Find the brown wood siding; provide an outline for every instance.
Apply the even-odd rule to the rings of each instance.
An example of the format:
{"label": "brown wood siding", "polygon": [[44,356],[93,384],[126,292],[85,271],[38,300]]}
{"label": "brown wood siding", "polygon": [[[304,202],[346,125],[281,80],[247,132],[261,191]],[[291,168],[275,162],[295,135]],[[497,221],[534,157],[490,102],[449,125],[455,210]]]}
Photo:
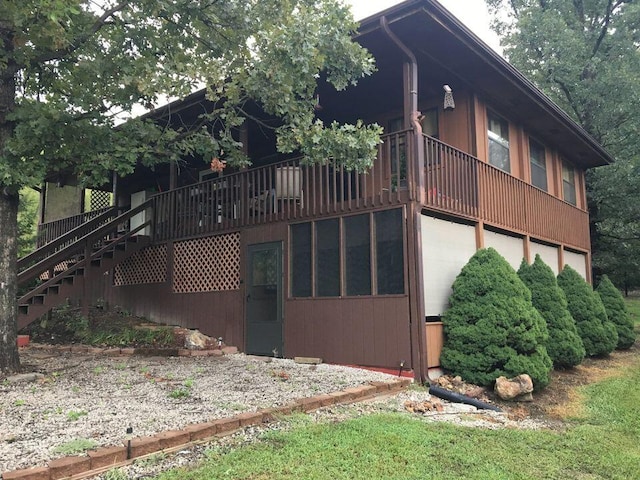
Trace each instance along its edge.
{"label": "brown wood siding", "polygon": [[456,108],[454,110],[444,111],[441,107],[438,112],[439,120],[439,134],[440,138],[443,142],[455,147],[466,152],[471,152],[471,140],[469,126],[469,121],[471,114],[471,99],[469,93],[463,91],[459,92],[454,92]]}
{"label": "brown wood siding", "polygon": [[302,299],[290,299],[285,302],[285,350],[288,356],[309,356],[322,358],[325,362],[345,364],[351,364],[397,368],[402,360],[408,367],[411,360],[408,296],[379,296],[381,297]]}
{"label": "brown wood siding", "polygon": [[223,337],[225,343],[243,348],[242,330],[243,320],[243,295],[240,290],[181,294],[173,293],[169,283],[159,284],[135,285],[116,287],[109,285],[110,276],[104,276],[103,289],[99,289],[99,284],[94,284],[94,299],[103,298],[111,308],[118,307],[129,311],[135,315],[142,316],[156,322],[171,325],[177,325],[192,329],[196,328],[208,335],[215,337]]}

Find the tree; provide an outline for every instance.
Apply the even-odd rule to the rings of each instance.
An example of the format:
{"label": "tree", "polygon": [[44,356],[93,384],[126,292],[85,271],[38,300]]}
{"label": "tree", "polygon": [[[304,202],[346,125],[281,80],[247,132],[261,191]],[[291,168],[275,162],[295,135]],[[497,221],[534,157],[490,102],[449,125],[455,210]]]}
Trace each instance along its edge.
{"label": "tree", "polygon": [[623,298],[620,292],[609,279],[605,274],[601,280],[596,290],[599,295],[607,314],[608,319],[615,325],[618,335],[617,349],[629,349],[634,345],[636,338],[634,330],[634,323],[628,312]]}
{"label": "tree", "polygon": [[[15,346],[16,312],[16,269],[18,193],[21,187],[40,185],[46,176],[61,172],[70,173],[89,185],[102,183],[113,172],[125,176],[138,164],[177,161],[185,154],[205,159],[222,158],[237,166],[248,162],[230,132],[245,120],[244,106],[250,99],[281,120],[277,133],[280,152],[300,151],[308,163],[324,161],[331,156],[348,159],[346,166],[362,170],[373,164],[381,130],[376,124],[324,125],[314,116],[315,90],[320,74],[337,89],[344,89],[375,69],[372,57],[350,38],[356,26],[348,9],[338,0],[230,0],[208,1],[182,0],[60,0],[53,2],[26,0],[0,2],[0,225],[0,371],[19,369],[19,360]],[[119,119],[135,105],[152,106],[165,97],[180,97],[205,84],[208,97],[217,107],[190,129],[171,130],[149,119],[132,119],[114,129]]]}
{"label": "tree", "polygon": [[511,377],[526,373],[530,375],[536,389],[544,388],[548,383],[552,363],[544,346],[548,336],[545,321],[532,305],[530,292],[507,261],[493,248],[478,250],[460,272],[453,285],[453,292],[450,298],[450,307],[443,316],[445,340],[441,356],[441,365],[446,369],[470,382],[487,386],[500,376]]}
{"label": "tree", "polygon": [[621,279],[625,278],[631,288],[640,284],[640,278],[626,267],[630,261],[640,264],[640,202],[635,201],[640,185],[640,143],[636,134],[640,128],[640,64],[640,2],[632,0],[485,0],[494,14],[493,28],[501,35],[507,58],[569,114],[616,158],[616,164],[589,171],[587,186],[591,218],[594,225],[592,231],[594,266]]}
{"label": "tree", "polygon": [[618,335],[615,325],[609,321],[604,307],[600,298],[588,283],[573,269],[567,264],[558,276],[558,283],[564,292],[568,302],[568,308],[576,323],[577,329],[583,343],[587,356],[600,356],[607,355],[615,349],[618,341]]}
{"label": "tree", "polygon": [[21,190],[19,194],[18,219],[18,256],[21,257],[28,254],[35,249],[37,230],[38,198],[37,192],[31,189],[26,188]]}
{"label": "tree", "polygon": [[548,353],[553,362],[555,368],[570,368],[581,363],[585,355],[585,350],[574,320],[569,312],[566,297],[558,285],[555,275],[549,266],[544,263],[540,256],[536,255],[534,262],[530,266],[523,260],[517,274],[531,292],[533,305],[546,321],[549,337],[545,344]]}

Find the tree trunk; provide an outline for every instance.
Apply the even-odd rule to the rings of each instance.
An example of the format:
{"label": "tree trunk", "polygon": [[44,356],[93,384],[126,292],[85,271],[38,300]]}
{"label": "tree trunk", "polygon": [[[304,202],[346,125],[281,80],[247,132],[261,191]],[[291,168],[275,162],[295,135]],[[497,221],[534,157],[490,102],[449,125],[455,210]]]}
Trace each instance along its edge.
{"label": "tree trunk", "polygon": [[17,287],[16,261],[17,257],[17,225],[18,195],[0,192],[0,321],[0,372],[14,372],[19,370],[20,366],[17,343],[17,309],[16,305]]}
{"label": "tree trunk", "polygon": [[[17,215],[19,200],[19,189],[14,185],[7,185],[0,182],[0,373],[7,372],[14,372],[20,370],[20,362],[17,344],[17,235]],[[9,60],[0,70],[0,162],[4,156],[6,144],[13,134],[14,125],[7,117],[15,109],[16,95],[16,85],[15,78],[17,71],[11,55],[8,55]],[[4,52],[10,54],[13,50],[13,36],[11,32],[0,28],[0,36]]]}

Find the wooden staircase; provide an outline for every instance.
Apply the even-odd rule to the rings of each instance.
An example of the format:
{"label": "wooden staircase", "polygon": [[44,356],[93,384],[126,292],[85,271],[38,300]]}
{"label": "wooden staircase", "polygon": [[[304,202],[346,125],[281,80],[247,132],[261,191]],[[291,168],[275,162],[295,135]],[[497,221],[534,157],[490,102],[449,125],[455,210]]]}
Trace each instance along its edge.
{"label": "wooden staircase", "polygon": [[[67,301],[69,297],[82,298],[87,291],[90,282],[151,243],[150,236],[140,234],[146,227],[151,226],[151,220],[141,223],[134,229],[128,228],[131,218],[144,211],[151,208],[152,202],[148,201],[139,206],[120,215],[115,208],[85,223],[18,260],[18,285],[22,290],[29,289],[18,300],[18,330],[22,329],[55,307]],[[152,214],[145,218],[153,218]]]}

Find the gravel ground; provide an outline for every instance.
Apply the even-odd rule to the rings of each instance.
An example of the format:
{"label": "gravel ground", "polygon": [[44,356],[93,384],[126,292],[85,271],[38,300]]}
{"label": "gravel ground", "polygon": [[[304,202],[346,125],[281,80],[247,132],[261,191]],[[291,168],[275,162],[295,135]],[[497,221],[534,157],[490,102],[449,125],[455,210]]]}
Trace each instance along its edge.
{"label": "gravel ground", "polygon": [[44,375],[35,382],[12,383],[0,382],[0,472],[46,464],[48,460],[65,455],[55,452],[55,448],[77,439],[91,439],[101,446],[122,444],[127,427],[132,427],[134,436],[145,436],[243,412],[286,404],[295,399],[332,392],[374,381],[391,380],[390,375],[331,365],[299,365],[290,360],[256,358],[239,354],[222,357],[113,357],[47,352],[32,349],[21,352],[24,369]]}
{"label": "gravel ground", "polygon": [[[50,460],[65,454],[55,452],[55,448],[77,439],[91,439],[101,446],[122,444],[127,427],[132,427],[134,436],[145,436],[243,412],[286,404],[295,399],[336,391],[374,381],[390,381],[393,377],[380,373],[332,365],[299,365],[290,360],[268,359],[239,354],[222,357],[113,357],[27,350],[21,353],[24,369],[42,374],[38,381],[22,383],[0,382],[0,472],[45,464]],[[446,421],[473,427],[494,428],[546,428],[545,423],[526,418],[513,419],[507,414],[478,410],[474,407],[442,401],[443,411],[418,414],[406,412],[406,402],[418,403],[433,400],[424,389],[413,389],[353,405],[339,405],[321,409],[309,415],[313,422],[340,421],[371,413],[396,411],[418,416],[428,422]],[[172,467],[193,465],[203,458],[208,450],[228,449],[258,441],[264,431],[291,427],[288,421],[252,427],[208,443],[189,447],[171,455],[158,454],[149,459],[142,459],[121,470],[120,476],[100,478],[148,478]]]}

